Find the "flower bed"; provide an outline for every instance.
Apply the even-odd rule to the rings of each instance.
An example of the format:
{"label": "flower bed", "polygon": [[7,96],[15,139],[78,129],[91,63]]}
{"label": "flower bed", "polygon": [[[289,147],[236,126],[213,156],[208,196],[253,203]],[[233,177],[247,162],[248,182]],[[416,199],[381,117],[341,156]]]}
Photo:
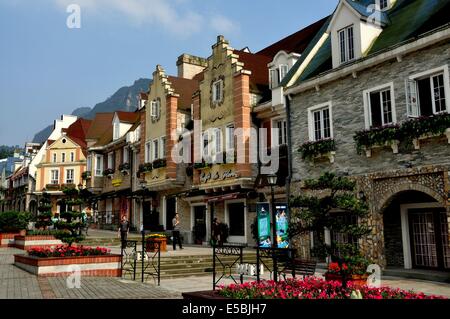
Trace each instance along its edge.
{"label": "flower bed", "polygon": [[14,247],[20,249],[29,251],[31,249],[48,247],[52,247],[58,245],[62,245],[62,242],[54,237],[53,235],[25,235],[27,236],[16,235],[14,238]]}
{"label": "flower bed", "polygon": [[28,251],[28,256],[20,255],[15,255],[15,265],[20,268],[35,275],[44,277],[65,276],[72,274],[76,270],[80,270],[81,275],[85,276],[108,277],[121,277],[121,256],[109,254],[109,250],[105,248],[77,247],[59,246],[53,249],[45,248],[36,248]]}
{"label": "flower bed", "polygon": [[[314,277],[309,277],[303,280],[290,279],[276,283],[272,281],[251,282],[240,285],[233,284],[226,287],[222,287],[219,292],[219,296],[236,299],[353,299],[356,294],[355,289],[350,282],[346,288],[343,288],[341,283],[336,281],[327,281]],[[447,299],[439,296],[428,296],[422,293],[418,293],[399,289],[394,289],[386,287],[378,288],[371,288],[367,286],[359,288],[362,299]]]}
{"label": "flower bed", "polygon": [[15,236],[20,235],[19,233],[0,233],[0,248],[13,247],[14,247],[14,240]]}

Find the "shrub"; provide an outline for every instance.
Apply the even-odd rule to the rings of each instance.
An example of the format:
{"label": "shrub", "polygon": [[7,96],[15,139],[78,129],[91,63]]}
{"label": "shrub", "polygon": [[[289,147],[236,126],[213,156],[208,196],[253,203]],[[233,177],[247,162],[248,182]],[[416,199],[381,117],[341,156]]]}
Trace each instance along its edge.
{"label": "shrub", "polygon": [[32,220],[32,214],[25,212],[19,212],[11,211],[9,212],[4,212],[0,214],[0,230],[3,232],[18,232],[22,230],[26,230],[30,221]]}
{"label": "shrub", "polygon": [[334,151],[336,151],[336,144],[334,139],[326,139],[322,140],[313,142],[308,142],[304,144],[300,147],[298,151],[302,154],[302,159],[306,160],[310,160],[318,156]]}
{"label": "shrub", "polygon": [[358,154],[361,154],[365,148],[370,148],[374,146],[381,146],[393,141],[401,139],[400,132],[400,127],[397,125],[390,125],[362,131],[356,133],[354,137]]}

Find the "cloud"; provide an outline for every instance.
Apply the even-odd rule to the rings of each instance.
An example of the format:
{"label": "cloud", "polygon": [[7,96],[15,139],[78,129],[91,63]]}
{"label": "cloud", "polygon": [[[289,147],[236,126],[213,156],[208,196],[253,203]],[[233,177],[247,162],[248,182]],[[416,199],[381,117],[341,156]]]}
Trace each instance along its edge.
{"label": "cloud", "polygon": [[127,18],[131,24],[139,26],[149,24],[156,26],[161,26],[173,34],[180,36],[188,37],[193,35],[202,31],[205,25],[209,25],[214,30],[221,33],[228,33],[237,28],[232,21],[221,15],[216,15],[210,18],[206,15],[192,10],[187,7],[191,4],[189,0],[50,0],[55,4],[65,9],[69,4],[76,4],[80,5],[82,15],[84,10],[90,13],[103,15],[112,13],[119,14]]}

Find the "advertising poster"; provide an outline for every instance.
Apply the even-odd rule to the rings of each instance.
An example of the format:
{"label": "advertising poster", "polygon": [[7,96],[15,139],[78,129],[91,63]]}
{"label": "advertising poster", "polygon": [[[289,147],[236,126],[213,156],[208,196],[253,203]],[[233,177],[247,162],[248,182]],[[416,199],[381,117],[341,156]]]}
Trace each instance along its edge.
{"label": "advertising poster", "polygon": [[277,244],[278,248],[289,248],[288,227],[287,205],[285,204],[276,204],[276,226],[277,240]]}
{"label": "advertising poster", "polygon": [[270,207],[269,203],[257,203],[257,212],[258,234],[258,243],[259,247],[271,247],[272,243],[271,242],[271,234],[270,211]]}

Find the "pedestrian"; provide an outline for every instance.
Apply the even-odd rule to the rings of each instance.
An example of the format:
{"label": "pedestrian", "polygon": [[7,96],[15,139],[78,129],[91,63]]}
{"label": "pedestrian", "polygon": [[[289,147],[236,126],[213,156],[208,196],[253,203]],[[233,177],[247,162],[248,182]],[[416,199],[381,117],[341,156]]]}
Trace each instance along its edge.
{"label": "pedestrian", "polygon": [[179,214],[177,213],[176,212],[175,216],[172,221],[173,230],[172,234],[173,238],[173,249],[175,252],[177,241],[181,250],[182,249],[182,244],[180,236],[180,223]]}
{"label": "pedestrian", "polygon": [[214,218],[212,228],[212,245],[220,245],[221,239],[221,234],[220,223],[218,219],[219,218]]}
{"label": "pedestrian", "polygon": [[121,238],[122,248],[125,248],[126,245],[125,244],[127,240],[129,230],[130,226],[128,221],[126,215],[123,215],[119,226],[118,233],[118,237]]}

